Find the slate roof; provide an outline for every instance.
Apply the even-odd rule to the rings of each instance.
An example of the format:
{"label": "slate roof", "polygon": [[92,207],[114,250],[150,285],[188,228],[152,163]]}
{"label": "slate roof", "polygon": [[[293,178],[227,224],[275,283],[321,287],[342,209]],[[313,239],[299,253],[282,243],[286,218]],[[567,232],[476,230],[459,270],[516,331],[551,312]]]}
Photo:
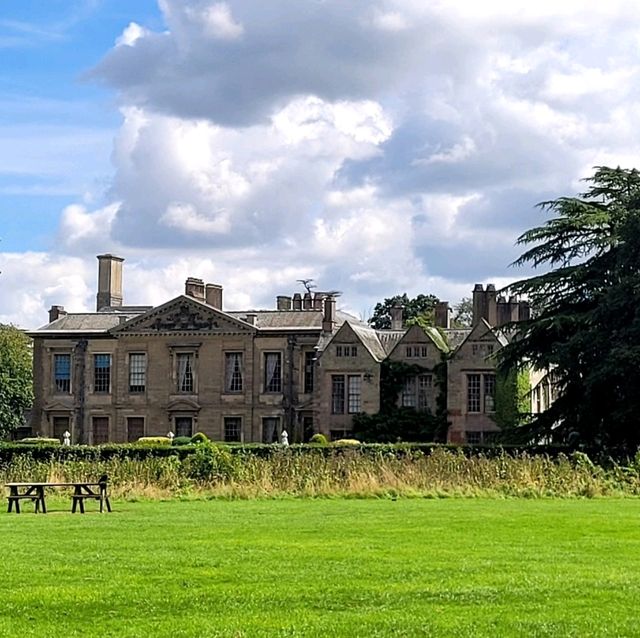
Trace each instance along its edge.
{"label": "slate roof", "polygon": [[110,329],[141,314],[141,312],[101,312],[97,313],[71,313],[63,315],[54,321],[39,328],[30,334],[38,334],[54,332],[105,332]]}

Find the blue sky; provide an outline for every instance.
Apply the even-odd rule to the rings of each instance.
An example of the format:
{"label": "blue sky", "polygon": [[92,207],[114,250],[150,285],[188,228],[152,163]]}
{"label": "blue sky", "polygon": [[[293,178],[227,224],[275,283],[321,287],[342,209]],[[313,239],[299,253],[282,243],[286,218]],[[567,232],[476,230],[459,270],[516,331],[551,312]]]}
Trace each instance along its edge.
{"label": "blue sky", "polygon": [[95,300],[96,254],[111,251],[125,257],[125,302],[158,304],[180,293],[187,275],[224,284],[226,308],[273,307],[275,295],[294,292],[299,278],[313,277],[321,289],[342,289],[344,308],[365,317],[378,300],[397,293],[432,293],[453,302],[469,294],[475,281],[504,284],[525,273],[508,268],[519,253],[514,241],[525,229],[542,221],[535,202],[580,191],[580,181],[597,165],[637,166],[640,123],[640,7],[637,2],[548,1],[380,0],[346,4],[343,0],[50,0],[4,1],[0,18],[0,321],[33,327],[44,323],[48,306],[60,303],[72,311],[91,310]]}

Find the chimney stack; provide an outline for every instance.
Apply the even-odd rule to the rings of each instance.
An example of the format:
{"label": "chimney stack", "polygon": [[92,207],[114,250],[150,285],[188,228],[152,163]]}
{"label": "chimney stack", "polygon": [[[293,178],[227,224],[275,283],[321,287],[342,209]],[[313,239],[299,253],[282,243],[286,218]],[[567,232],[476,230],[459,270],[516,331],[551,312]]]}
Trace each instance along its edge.
{"label": "chimney stack", "polygon": [[336,304],[335,296],[329,295],[324,298],[324,312],[323,317],[322,328],[323,332],[328,333],[332,333],[335,324]]}
{"label": "chimney stack", "polygon": [[257,317],[258,317],[257,313],[247,313],[245,320],[248,323],[253,326],[257,326]]}
{"label": "chimney stack", "polygon": [[475,327],[486,314],[486,304],[484,288],[482,284],[478,283],[474,285],[473,294],[472,326]]}
{"label": "chimney stack", "polygon": [[449,303],[446,301],[439,301],[435,304],[434,313],[434,322],[436,327],[447,329],[451,328],[451,311],[449,307]]}
{"label": "chimney stack", "polygon": [[310,292],[305,292],[303,298],[303,309],[308,310],[312,309],[313,305],[312,296]]}
{"label": "chimney stack", "polygon": [[294,293],[293,298],[293,310],[301,310],[302,308],[302,298],[300,294],[301,293]]}
{"label": "chimney stack", "polygon": [[205,302],[205,285],[202,279],[192,277],[188,277],[185,282],[185,295],[193,298],[201,302]]}
{"label": "chimney stack", "polygon": [[102,308],[109,307],[117,307],[122,306],[123,301],[122,286],[122,264],[125,259],[109,254],[97,255],[99,264],[98,271],[98,290],[96,298],[96,308],[99,312]]}
{"label": "chimney stack", "polygon": [[403,326],[403,313],[404,307],[401,305],[396,305],[391,308],[390,312],[391,316],[391,330],[402,330]]}
{"label": "chimney stack", "polygon": [[520,301],[519,305],[518,314],[518,321],[528,321],[531,317],[531,312],[530,303],[527,301]]}
{"label": "chimney stack", "polygon": [[276,306],[277,310],[282,310],[284,311],[291,310],[292,304],[291,297],[282,295],[278,295],[276,298]]}
{"label": "chimney stack", "polygon": [[219,310],[222,310],[223,294],[223,288],[221,285],[208,283],[205,287],[205,291],[206,303],[211,306]]}
{"label": "chimney stack", "polygon": [[66,315],[67,313],[63,306],[59,305],[52,305],[49,311],[49,324],[56,320],[62,316]]}
{"label": "chimney stack", "polygon": [[496,288],[494,284],[487,284],[485,293],[486,313],[485,318],[491,327],[495,327],[497,324],[497,317]]}
{"label": "chimney stack", "polygon": [[324,294],[316,292],[314,295],[313,302],[313,306],[314,310],[321,311],[323,310],[323,304]]}

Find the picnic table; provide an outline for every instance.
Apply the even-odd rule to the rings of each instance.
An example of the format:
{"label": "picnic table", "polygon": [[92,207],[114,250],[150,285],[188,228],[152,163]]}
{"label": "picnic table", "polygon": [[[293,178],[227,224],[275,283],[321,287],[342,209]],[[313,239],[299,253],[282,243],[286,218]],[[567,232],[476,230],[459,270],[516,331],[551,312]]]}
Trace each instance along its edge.
{"label": "picnic table", "polygon": [[108,477],[104,475],[96,482],[81,481],[71,482],[11,482],[4,485],[9,489],[8,500],[8,513],[15,507],[15,513],[20,513],[20,500],[29,500],[35,504],[35,513],[41,512],[46,514],[45,488],[72,487],[74,490],[72,496],[72,513],[76,512],[79,507],[81,514],[85,512],[84,502],[88,499],[98,500],[100,505],[100,513],[104,512],[104,507],[111,513],[111,507],[107,492]]}

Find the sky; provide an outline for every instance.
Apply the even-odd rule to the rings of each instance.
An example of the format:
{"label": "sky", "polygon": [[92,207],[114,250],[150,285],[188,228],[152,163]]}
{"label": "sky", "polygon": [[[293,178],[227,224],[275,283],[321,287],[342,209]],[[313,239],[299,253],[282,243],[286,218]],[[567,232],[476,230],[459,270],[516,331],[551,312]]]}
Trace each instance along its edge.
{"label": "sky", "polygon": [[575,1],[353,0],[1,0],[0,17],[0,321],[31,329],[45,324],[52,303],[74,312],[95,310],[97,255],[108,252],[124,257],[125,304],[160,304],[182,293],[188,275],[224,285],[224,309],[274,308],[276,295],[304,291],[297,279],[312,278],[319,290],[342,290],[339,307],[365,319],[378,301],[396,294],[434,294],[455,304],[478,282],[502,285],[532,273],[509,266],[523,250],[515,242],[523,231],[545,221],[537,202],[581,192],[595,165],[638,167],[640,119],[640,3]]}

